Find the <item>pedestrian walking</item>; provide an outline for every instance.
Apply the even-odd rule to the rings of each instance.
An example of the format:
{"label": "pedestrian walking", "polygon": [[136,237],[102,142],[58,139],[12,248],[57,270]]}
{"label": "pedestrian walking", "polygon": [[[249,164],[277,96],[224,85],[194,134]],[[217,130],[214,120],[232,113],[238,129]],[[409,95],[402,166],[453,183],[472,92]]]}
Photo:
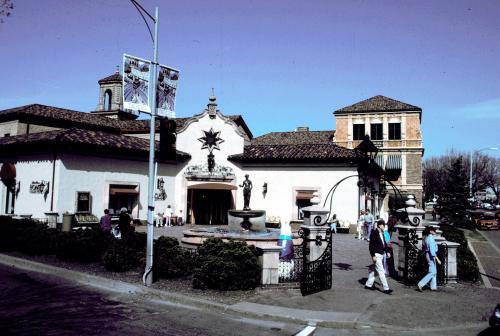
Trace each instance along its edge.
{"label": "pedestrian walking", "polygon": [[424,286],[430,282],[430,287],[431,291],[437,291],[437,272],[436,263],[441,264],[440,260],[437,256],[437,245],[435,241],[434,236],[436,233],[436,229],[431,226],[427,226],[424,230],[423,234],[425,237],[423,245],[423,249],[425,253],[426,259],[428,263],[428,272],[426,276],[417,284],[418,291],[422,292]]}
{"label": "pedestrian walking", "polygon": [[365,218],[364,210],[361,210],[359,214],[359,217],[357,223],[357,239],[361,239],[360,240],[364,238],[364,226]]}
{"label": "pedestrian walking", "polygon": [[370,241],[372,232],[374,228],[375,220],[373,214],[371,214],[370,210],[366,210],[365,215],[365,225],[367,228],[367,240]]}
{"label": "pedestrian walking", "polygon": [[370,268],[368,279],[365,284],[365,288],[372,290],[374,289],[375,276],[375,272],[376,272],[383,286],[383,293],[390,295],[392,292],[388,285],[383,265],[383,261],[384,255],[390,258],[390,254],[387,250],[387,245],[385,241],[384,234],[385,222],[382,220],[378,220],[376,229],[372,231],[370,239],[369,248],[370,254],[372,258],[373,264]]}
{"label": "pedestrian walking", "polygon": [[165,226],[169,227],[172,226],[171,223],[171,219],[173,212],[173,208],[172,210],[171,205],[168,205],[166,209],[165,210],[164,214],[165,222]]}

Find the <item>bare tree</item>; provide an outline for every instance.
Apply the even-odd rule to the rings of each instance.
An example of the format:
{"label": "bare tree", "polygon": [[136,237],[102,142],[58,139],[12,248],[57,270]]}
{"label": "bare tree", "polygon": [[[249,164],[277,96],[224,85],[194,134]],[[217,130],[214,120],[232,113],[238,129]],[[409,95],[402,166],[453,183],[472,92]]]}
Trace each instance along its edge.
{"label": "bare tree", "polygon": [[11,15],[13,8],[14,10],[14,5],[12,2],[12,0],[0,0],[0,23],[3,23],[4,21],[4,17],[8,17]]}
{"label": "bare tree", "polygon": [[[453,150],[449,150],[446,154],[438,157],[432,157],[425,160],[423,164],[424,184],[424,199],[428,201],[432,199],[435,195],[439,196],[446,193],[445,184],[449,170],[454,162],[461,156],[463,159],[463,165],[468,174],[470,167],[470,153],[460,152]],[[500,193],[500,159],[491,157],[480,153],[474,153],[473,158],[472,191],[473,195],[476,191],[491,190],[495,193],[498,204]]]}

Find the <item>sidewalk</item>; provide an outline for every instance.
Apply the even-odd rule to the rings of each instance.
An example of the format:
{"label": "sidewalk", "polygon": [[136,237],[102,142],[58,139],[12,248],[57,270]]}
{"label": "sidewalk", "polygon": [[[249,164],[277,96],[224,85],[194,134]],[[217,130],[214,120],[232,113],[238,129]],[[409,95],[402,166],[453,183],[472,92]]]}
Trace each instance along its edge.
{"label": "sidewalk", "polygon": [[[110,290],[140,295],[190,306],[246,316],[279,321],[291,321],[306,324],[313,322],[326,327],[363,329],[371,327],[394,331],[413,330],[434,332],[458,330],[456,334],[472,334],[464,330],[474,330],[474,334],[488,327],[487,319],[495,305],[500,302],[500,290],[485,287],[481,284],[451,284],[445,287],[439,287],[437,292],[425,291],[421,293],[389,278],[389,284],[394,291],[392,295],[387,295],[378,290],[372,292],[363,288],[367,275],[367,266],[371,264],[367,241],[358,241],[351,234],[335,234],[333,238],[333,289],[303,297],[299,290],[269,289],[259,289],[252,295],[232,304],[225,304],[201,298],[145,287],[137,283],[131,284],[38,263],[0,254],[1,263],[36,272],[49,273],[80,283]],[[155,229],[155,238],[163,233],[179,237],[188,226]],[[380,289],[381,285],[376,281],[376,287]],[[137,231],[144,229],[140,226]]]}

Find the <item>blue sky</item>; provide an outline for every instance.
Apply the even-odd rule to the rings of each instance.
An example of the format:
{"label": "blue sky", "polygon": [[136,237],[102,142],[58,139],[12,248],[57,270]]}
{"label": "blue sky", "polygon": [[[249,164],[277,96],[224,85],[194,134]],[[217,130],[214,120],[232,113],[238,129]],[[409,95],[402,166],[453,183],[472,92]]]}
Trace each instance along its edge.
{"label": "blue sky", "polygon": [[[274,131],[292,131],[298,126],[309,126],[311,130],[335,129],[334,110],[380,94],[423,108],[422,128],[427,157],[443,154],[450,148],[466,151],[500,145],[500,1],[446,1],[266,0],[140,0],[141,4],[153,14],[155,5],[160,9],[159,62],[181,70],[176,107],[178,117],[190,116],[204,110],[213,86],[221,110],[226,114],[242,114],[255,136]],[[11,16],[0,23],[0,60],[4,79],[0,84],[0,109],[35,103],[86,111],[94,110],[97,104],[98,80],[113,73],[125,53],[148,59],[152,58],[152,43],[142,19],[128,0],[12,0],[15,6]],[[499,151],[487,154],[500,156]]]}

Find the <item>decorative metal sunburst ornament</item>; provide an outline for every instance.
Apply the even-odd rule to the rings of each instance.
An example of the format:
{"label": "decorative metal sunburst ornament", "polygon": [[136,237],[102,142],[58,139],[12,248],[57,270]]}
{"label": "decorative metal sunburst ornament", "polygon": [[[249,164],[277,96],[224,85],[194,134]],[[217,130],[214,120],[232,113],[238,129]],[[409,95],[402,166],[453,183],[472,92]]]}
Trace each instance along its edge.
{"label": "decorative metal sunburst ornament", "polygon": [[202,144],[201,150],[202,149],[209,148],[207,149],[211,152],[210,153],[215,149],[220,150],[219,145],[220,144],[225,141],[220,137],[220,131],[216,132],[215,133],[211,127],[210,131],[202,131],[204,132],[204,136],[198,139]]}

